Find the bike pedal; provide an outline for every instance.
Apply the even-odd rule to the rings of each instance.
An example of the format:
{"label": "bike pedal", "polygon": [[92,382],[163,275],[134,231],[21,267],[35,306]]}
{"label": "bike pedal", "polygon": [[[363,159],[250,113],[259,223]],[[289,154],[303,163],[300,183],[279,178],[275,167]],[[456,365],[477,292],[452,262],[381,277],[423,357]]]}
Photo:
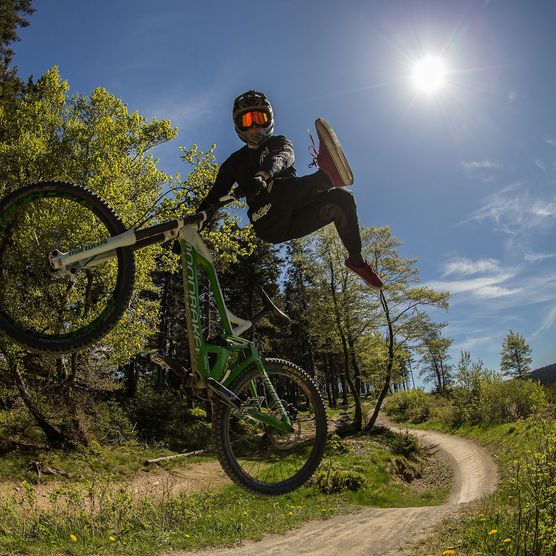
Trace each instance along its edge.
{"label": "bike pedal", "polygon": [[230,390],[225,386],[211,377],[206,379],[206,386],[213,392],[225,403],[238,410],[242,407],[242,401],[235,393]]}

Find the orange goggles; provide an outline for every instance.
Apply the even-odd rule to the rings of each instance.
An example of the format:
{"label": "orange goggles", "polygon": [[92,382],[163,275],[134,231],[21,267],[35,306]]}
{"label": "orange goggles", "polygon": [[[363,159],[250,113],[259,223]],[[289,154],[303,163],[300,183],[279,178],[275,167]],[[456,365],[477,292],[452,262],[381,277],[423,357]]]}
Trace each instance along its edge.
{"label": "orange goggles", "polygon": [[266,112],[260,111],[251,111],[243,114],[238,117],[237,121],[237,125],[242,128],[248,129],[254,125],[260,126],[264,126],[268,124],[270,120],[269,116]]}

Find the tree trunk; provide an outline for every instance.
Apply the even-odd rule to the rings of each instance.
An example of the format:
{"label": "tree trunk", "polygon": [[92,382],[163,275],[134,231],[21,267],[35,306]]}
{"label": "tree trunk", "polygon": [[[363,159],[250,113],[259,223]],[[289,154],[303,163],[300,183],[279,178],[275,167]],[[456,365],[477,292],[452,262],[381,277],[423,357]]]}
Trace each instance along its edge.
{"label": "tree trunk", "polygon": [[382,290],[380,292],[380,299],[385,315],[388,327],[388,336],[387,340],[388,352],[388,362],[383,387],[380,393],[376,404],[365,430],[370,431],[374,426],[378,417],[382,404],[390,388],[391,378],[394,361],[394,334],[392,322],[387,301]]}
{"label": "tree trunk", "polygon": [[330,262],[331,282],[330,286],[333,300],[335,317],[338,333],[340,337],[344,358],[344,375],[354,398],[355,408],[353,426],[355,432],[360,432],[362,428],[362,414],[361,399],[358,391],[350,375],[350,356],[348,342],[342,326],[340,311],[338,304],[334,281],[334,273],[332,260]]}
{"label": "tree trunk", "polygon": [[55,448],[75,448],[74,444],[60,431],[50,424],[35,403],[27,390],[23,377],[20,373],[17,362],[12,366],[10,365],[13,376],[21,398],[27,408],[35,420],[37,424],[43,431],[48,441],[49,445]]}

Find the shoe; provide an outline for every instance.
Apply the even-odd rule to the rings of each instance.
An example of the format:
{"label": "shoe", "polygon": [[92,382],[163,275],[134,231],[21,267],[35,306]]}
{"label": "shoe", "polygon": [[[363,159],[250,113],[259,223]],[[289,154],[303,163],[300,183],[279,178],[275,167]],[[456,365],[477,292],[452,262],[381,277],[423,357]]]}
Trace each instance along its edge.
{"label": "shoe", "polygon": [[340,143],[334,131],[329,123],[321,117],[314,121],[319,139],[319,146],[318,151],[313,148],[315,158],[314,163],[328,175],[335,187],[341,187],[353,184],[354,180],[352,171],[343,151]]}
{"label": "shoe", "polygon": [[373,289],[378,290],[382,289],[384,284],[377,274],[373,268],[368,262],[364,262],[363,266],[358,266],[354,265],[350,258],[345,259],[345,266],[349,269],[357,274]]}

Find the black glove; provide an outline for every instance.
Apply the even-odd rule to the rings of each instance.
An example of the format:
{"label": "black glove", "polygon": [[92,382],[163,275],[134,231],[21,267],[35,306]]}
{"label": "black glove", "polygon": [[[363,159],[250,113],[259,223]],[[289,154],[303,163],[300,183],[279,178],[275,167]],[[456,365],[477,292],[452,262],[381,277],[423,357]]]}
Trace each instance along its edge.
{"label": "black glove", "polygon": [[266,189],[266,183],[261,176],[256,176],[246,181],[241,183],[241,189],[243,190],[248,201],[255,198],[258,195],[264,190]]}
{"label": "black glove", "polygon": [[246,196],[244,191],[239,186],[235,186],[230,192],[230,193],[236,200],[240,200],[242,198]]}

